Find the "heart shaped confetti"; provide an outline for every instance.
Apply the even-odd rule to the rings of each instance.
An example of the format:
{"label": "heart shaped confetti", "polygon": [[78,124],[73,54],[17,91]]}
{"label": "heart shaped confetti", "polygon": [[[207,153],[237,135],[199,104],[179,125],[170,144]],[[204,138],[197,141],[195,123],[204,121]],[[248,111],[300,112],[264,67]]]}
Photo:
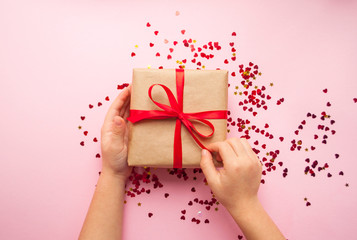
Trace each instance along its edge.
{"label": "heart shaped confetti", "polygon": [[[196,40],[190,39],[182,40],[184,48],[190,53],[179,57],[185,59],[175,61],[179,68],[184,68],[186,63],[186,58],[190,60],[187,64],[187,68],[196,68],[191,65],[202,67],[209,66],[207,60],[221,57],[218,51],[224,48],[229,55],[222,59],[231,73],[230,76],[234,77],[234,80],[241,79],[233,84],[229,83],[227,87],[236,88],[237,91],[232,91],[231,94],[240,98],[236,105],[255,117],[261,111],[270,109],[271,104],[281,105],[286,99],[274,96],[274,100],[270,101],[272,98],[264,85],[256,80],[263,74],[258,71],[259,67],[251,61],[245,68],[244,64],[240,64],[238,69],[231,70],[229,68],[237,58],[239,51],[233,46],[238,46],[231,40],[224,45],[218,42],[210,41],[206,44],[200,45],[196,44]],[[252,138],[255,146],[253,150],[265,164],[261,175],[268,176],[270,172],[276,171],[283,166],[283,161],[276,161],[279,154],[279,149],[271,150],[263,140],[254,139],[254,134],[258,134],[263,138],[269,140],[274,138],[273,134],[266,130],[271,128],[267,122],[262,125],[252,123],[247,119],[232,119],[233,115],[227,119],[228,127],[235,128],[241,133],[243,138]],[[142,184],[152,183],[152,189],[162,188],[163,184],[159,181],[158,176],[155,175],[152,168],[144,168],[143,172],[138,172],[135,167],[129,178],[130,184],[127,188],[126,193],[128,198],[138,197],[142,193],[151,194],[150,186]],[[308,113],[306,117],[313,117],[315,123],[306,122],[305,120],[300,121],[292,131],[297,131],[297,135],[304,136],[303,132],[318,121],[325,121],[318,130],[325,130],[321,136],[321,142],[316,140],[316,146],[319,144],[328,144],[326,140],[337,132],[334,130],[330,130],[331,125],[336,121],[331,119],[326,120],[331,117],[325,113],[316,118],[316,114]],[[215,206],[218,202],[215,198],[209,199],[201,199],[196,198],[188,202],[189,207],[195,203],[205,207],[207,211],[218,210]],[[312,164],[307,167],[304,172],[314,177],[315,175],[329,167],[327,163],[319,165],[317,160],[314,160]],[[292,139],[290,149],[296,150],[305,149],[308,155],[310,150],[316,150],[315,146],[306,146],[305,138],[299,139]],[[184,169],[168,169],[170,174],[175,176],[183,181],[185,181],[191,177],[195,180],[199,179],[198,176],[189,176]],[[147,48],[169,43],[166,37],[163,41],[148,44],[140,43]],[[288,168],[281,169],[284,179],[288,174]],[[193,218],[191,221],[199,225],[200,219]],[[118,85],[117,89],[121,90],[129,85]],[[155,51],[152,56],[160,57],[160,53]],[[187,30],[181,30],[181,34],[177,31],[177,35],[185,34]],[[193,170],[193,174],[203,174],[198,170]],[[192,187],[191,192],[199,191],[199,188]],[[170,202],[169,193],[165,193],[164,196]],[[279,137],[280,142],[284,142],[284,136]],[[326,106],[331,108],[331,103],[327,101]],[[178,45],[178,41],[172,41],[174,46]],[[177,49],[173,48],[169,48],[170,53]],[[172,56],[168,55],[166,60],[171,60]],[[181,214],[186,214],[186,210],[181,210]],[[219,70],[221,66],[216,66],[213,68]],[[272,87],[274,84],[270,82],[266,83]],[[159,31],[154,31],[154,35],[158,35]],[[236,32],[232,32],[232,36],[237,36]],[[135,52],[132,52],[131,57],[136,56]],[[343,176],[343,172],[339,170],[339,175]],[[261,179],[261,183],[265,184],[265,179]],[[185,216],[181,215],[181,220],[185,220]],[[163,70],[163,66],[155,67]],[[152,27],[148,21],[147,27]],[[327,88],[322,91],[327,94]],[[98,141],[95,137],[92,141],[96,142]],[[84,140],[79,144],[84,146]],[[153,213],[147,213],[150,218]],[[239,240],[244,236],[238,235]],[[353,98],[354,102],[357,102],[357,98]],[[310,164],[310,162],[305,161],[304,164]],[[203,183],[207,185],[205,177]],[[96,157],[101,158],[98,152]],[[204,222],[209,223],[208,218]],[[228,132],[234,129],[227,129]],[[89,105],[91,109],[94,105]],[[137,44],[134,48],[138,48]],[[313,134],[310,138],[314,138]],[[137,206],[141,206],[140,202]]]}

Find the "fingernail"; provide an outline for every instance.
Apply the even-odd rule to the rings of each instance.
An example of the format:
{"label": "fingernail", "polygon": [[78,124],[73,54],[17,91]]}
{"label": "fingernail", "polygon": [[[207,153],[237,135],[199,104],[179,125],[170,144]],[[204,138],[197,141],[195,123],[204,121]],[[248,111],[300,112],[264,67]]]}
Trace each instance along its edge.
{"label": "fingernail", "polygon": [[206,149],[202,149],[202,155],[205,156],[207,155],[208,151]]}

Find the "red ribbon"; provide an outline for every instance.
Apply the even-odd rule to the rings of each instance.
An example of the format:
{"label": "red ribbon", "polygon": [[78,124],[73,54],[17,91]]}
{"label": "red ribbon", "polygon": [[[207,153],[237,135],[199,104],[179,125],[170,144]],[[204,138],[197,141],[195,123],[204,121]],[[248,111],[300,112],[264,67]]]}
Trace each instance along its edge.
{"label": "red ribbon", "polygon": [[[193,138],[200,147],[204,149],[207,149],[199,140],[194,133],[202,137],[207,138],[213,135],[214,131],[214,127],[213,124],[205,119],[227,119],[227,110],[208,111],[192,113],[183,113],[183,101],[184,79],[184,69],[176,69],[176,79],[177,101],[169,88],[162,84],[155,84],[151,85],[148,91],[148,94],[151,100],[159,107],[164,110],[130,110],[130,117],[126,118],[133,123],[146,119],[159,119],[176,118],[176,122],[174,140],[174,145],[173,168],[182,168],[182,153],[181,130],[181,124],[182,122]],[[151,94],[153,87],[158,85],[162,87],[166,93],[170,104],[170,106],[157,102],[153,99]],[[211,128],[212,132],[208,135],[204,135],[199,132],[190,121],[190,119],[199,121]]]}

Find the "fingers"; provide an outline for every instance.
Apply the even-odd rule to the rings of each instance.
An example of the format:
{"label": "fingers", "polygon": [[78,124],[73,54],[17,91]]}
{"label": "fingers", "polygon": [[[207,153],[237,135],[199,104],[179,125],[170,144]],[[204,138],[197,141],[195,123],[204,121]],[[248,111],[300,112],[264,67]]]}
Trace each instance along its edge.
{"label": "fingers", "polygon": [[125,144],[126,125],[124,119],[119,116],[115,116],[112,123],[114,125],[112,125],[113,143],[114,144],[118,146],[124,146]]}
{"label": "fingers", "polygon": [[232,147],[226,141],[224,142],[216,142],[211,144],[207,147],[209,151],[217,152],[221,158],[223,162],[224,168],[229,167],[234,161],[237,156]]}
{"label": "fingers", "polygon": [[[128,86],[127,89],[129,91],[129,95],[125,101],[125,102],[122,108],[120,109],[119,114],[122,118],[124,116],[127,111],[128,108],[130,108],[130,100],[131,90],[131,86]],[[125,117],[124,119],[126,119]]]}
{"label": "fingers", "polygon": [[218,156],[223,160],[224,168],[230,168],[237,164],[238,163],[239,164],[243,161],[252,161],[260,163],[260,161],[250,146],[248,142],[245,138],[232,138],[228,139],[224,142],[217,142],[212,144],[208,146],[208,149],[219,154]]}
{"label": "fingers", "polygon": [[232,148],[238,157],[245,156],[243,155],[247,154],[246,150],[244,146],[239,138],[231,138],[227,140],[228,143]]}
{"label": "fingers", "polygon": [[122,111],[123,107],[125,110],[125,105],[129,104],[130,100],[130,87],[127,87],[118,95],[111,105],[109,109],[105,118],[105,122],[114,120],[114,116],[119,116]]}
{"label": "fingers", "polygon": [[218,177],[218,172],[213,163],[212,156],[210,152],[205,149],[202,149],[200,166],[209,184],[215,182]]}
{"label": "fingers", "polygon": [[260,163],[260,161],[255,153],[248,142],[247,139],[243,138],[241,138],[241,142],[250,159],[253,159],[251,160],[256,161]]}

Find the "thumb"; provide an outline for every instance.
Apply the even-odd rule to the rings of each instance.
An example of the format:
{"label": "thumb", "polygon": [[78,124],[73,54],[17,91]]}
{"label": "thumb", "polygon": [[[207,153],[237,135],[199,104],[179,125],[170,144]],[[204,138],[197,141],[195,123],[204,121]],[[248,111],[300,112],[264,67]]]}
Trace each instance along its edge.
{"label": "thumb", "polygon": [[124,120],[124,119],[119,116],[115,116],[113,120],[112,129],[113,136],[114,140],[118,142],[119,146],[124,146],[125,142],[124,141],[126,129],[126,124]]}
{"label": "thumb", "polygon": [[206,149],[202,149],[201,159],[200,164],[202,170],[207,180],[208,184],[216,182],[218,177],[218,172],[215,166],[214,166],[211,153],[207,150]]}

